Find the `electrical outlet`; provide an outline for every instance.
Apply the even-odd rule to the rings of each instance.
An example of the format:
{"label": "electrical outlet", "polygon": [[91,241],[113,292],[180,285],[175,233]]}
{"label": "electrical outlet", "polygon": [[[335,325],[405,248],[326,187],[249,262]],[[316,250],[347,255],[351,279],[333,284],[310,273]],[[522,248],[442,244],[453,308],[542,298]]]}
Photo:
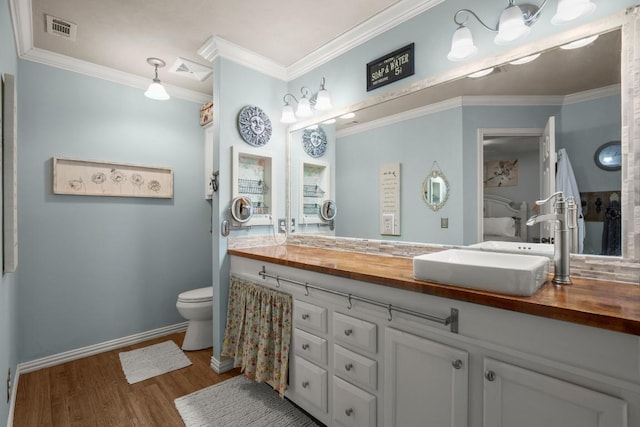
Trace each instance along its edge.
{"label": "electrical outlet", "polygon": [[7,377],[7,403],[9,403],[11,399],[12,382],[11,381],[11,372],[9,367]]}
{"label": "electrical outlet", "polygon": [[283,233],[286,232],[286,220],[285,218],[282,218],[278,219],[278,231],[279,233]]}
{"label": "electrical outlet", "polygon": [[291,228],[290,232],[293,233],[295,232],[295,218],[291,218]]}
{"label": "electrical outlet", "polygon": [[448,228],[448,217],[441,217],[441,228]]}

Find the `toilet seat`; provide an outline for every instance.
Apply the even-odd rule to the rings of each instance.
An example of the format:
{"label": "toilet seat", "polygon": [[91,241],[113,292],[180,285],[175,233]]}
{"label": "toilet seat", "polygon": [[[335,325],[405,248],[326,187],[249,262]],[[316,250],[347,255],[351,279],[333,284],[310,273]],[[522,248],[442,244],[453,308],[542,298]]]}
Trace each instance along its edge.
{"label": "toilet seat", "polygon": [[212,301],[213,289],[211,286],[202,288],[190,290],[179,294],[178,298],[178,302],[187,303],[193,303],[208,302]]}

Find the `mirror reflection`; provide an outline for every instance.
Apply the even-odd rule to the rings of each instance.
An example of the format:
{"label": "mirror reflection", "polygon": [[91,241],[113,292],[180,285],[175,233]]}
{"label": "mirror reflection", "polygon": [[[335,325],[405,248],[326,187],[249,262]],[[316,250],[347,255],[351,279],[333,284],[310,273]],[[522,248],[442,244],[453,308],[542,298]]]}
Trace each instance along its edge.
{"label": "mirror reflection", "polygon": [[[604,33],[591,45],[575,50],[554,49],[543,53],[535,60],[526,64],[501,64],[488,75],[476,79],[464,78],[422,90],[357,112],[355,117],[347,120],[337,119],[336,124],[319,124],[327,136],[327,148],[321,159],[328,167],[327,191],[340,207],[340,221],[336,222],[335,236],[398,240],[426,243],[467,245],[485,240],[484,218],[503,218],[486,211],[486,200],[500,200],[512,209],[498,215],[513,218],[516,236],[502,236],[529,242],[541,242],[551,237],[551,230],[535,225],[519,235],[520,219],[536,214],[535,201],[555,190],[555,183],[548,179],[555,176],[555,157],[544,163],[542,152],[550,150],[545,129],[551,117],[555,121],[553,154],[564,149],[572,165],[584,219],[583,254],[604,254],[612,252],[603,246],[603,237],[611,233],[605,226],[605,213],[612,200],[621,195],[621,171],[603,170],[596,165],[594,154],[605,142],[621,139],[620,60],[621,43],[620,30]],[[400,235],[386,236],[381,233],[379,213],[381,192],[378,173],[381,164],[398,161],[401,165],[401,187]],[[302,131],[292,133],[290,152],[291,156],[292,215],[302,226],[296,231],[304,233],[331,233],[323,224],[305,224],[301,218],[302,164],[316,161],[303,150]],[[434,160],[446,171],[449,187],[447,204],[434,211],[428,205],[438,198],[437,193],[425,191],[425,176],[429,174]],[[440,219],[449,217],[449,227],[443,230]]]}

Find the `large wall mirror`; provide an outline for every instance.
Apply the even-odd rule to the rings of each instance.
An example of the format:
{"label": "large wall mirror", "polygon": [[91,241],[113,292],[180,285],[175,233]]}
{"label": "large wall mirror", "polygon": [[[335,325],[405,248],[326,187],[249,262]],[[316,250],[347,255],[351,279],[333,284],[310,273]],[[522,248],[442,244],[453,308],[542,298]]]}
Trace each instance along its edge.
{"label": "large wall mirror", "polygon": [[[636,19],[619,14],[589,26],[578,27],[539,43],[523,47],[496,57],[500,61],[497,65],[485,60],[456,69],[447,80],[431,79],[389,95],[379,103],[364,102],[354,106],[355,118],[320,124],[327,136],[327,149],[322,161],[330,165],[331,173],[326,182],[327,190],[340,208],[333,232],[322,224],[303,224],[299,220],[305,201],[301,194],[302,185],[299,165],[311,159],[301,148],[303,128],[294,129],[289,136],[290,176],[290,214],[299,225],[296,232],[330,234],[334,236],[441,244],[466,245],[483,240],[483,221],[487,199],[502,200],[511,208],[504,214],[526,221],[524,217],[534,213],[534,201],[543,195],[540,158],[545,142],[544,132],[550,118],[555,122],[555,151],[563,149],[570,160],[581,193],[589,193],[581,200],[587,221],[583,254],[625,255],[635,259],[634,244],[638,236],[630,219],[622,217],[622,254],[603,251],[604,214],[617,195],[621,204],[632,195],[622,184],[626,169],[609,171],[598,168],[593,159],[598,148],[608,141],[622,140],[623,151],[628,149],[635,157],[634,130],[624,135],[625,114],[632,111],[630,99],[621,97],[625,70],[632,67],[621,53],[625,38],[633,39],[624,23]],[[395,162],[401,164],[399,235],[384,235],[380,221],[380,172],[382,164]],[[423,200],[423,182],[435,160],[446,173],[449,188],[447,204],[437,211],[430,210]],[[592,44],[579,49],[567,50],[558,47],[590,34],[599,36]],[[524,237],[517,230],[515,238],[536,242],[545,237],[545,230],[525,227]],[[495,66],[493,73],[475,79],[465,77],[468,73]],[[513,60],[541,53],[537,60],[524,64],[513,64]],[[445,217],[449,228],[441,228]]]}

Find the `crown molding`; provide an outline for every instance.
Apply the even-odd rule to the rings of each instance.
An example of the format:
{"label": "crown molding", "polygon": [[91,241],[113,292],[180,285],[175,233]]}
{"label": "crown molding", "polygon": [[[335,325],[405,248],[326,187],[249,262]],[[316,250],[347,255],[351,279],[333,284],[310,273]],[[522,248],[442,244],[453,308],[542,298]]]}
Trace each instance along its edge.
{"label": "crown molding", "polygon": [[213,36],[206,41],[198,50],[198,54],[207,60],[212,61],[218,57],[222,57],[240,64],[248,68],[253,69],[269,76],[285,81],[287,81],[287,71],[285,67],[278,63],[241,46],[235,44],[218,36]]}
{"label": "crown molding", "polygon": [[287,80],[289,81],[297,78],[385,32],[443,2],[445,0],[401,0],[368,20],[357,26],[287,67]]}
{"label": "crown molding", "polygon": [[451,99],[431,104],[371,121],[362,124],[354,125],[336,132],[336,138],[340,138],[387,126],[408,120],[456,108],[463,107],[463,97],[450,98]]}
{"label": "crown molding", "polygon": [[618,95],[621,93],[621,88],[620,84],[616,84],[607,86],[573,94],[566,95],[563,101],[563,105],[567,105],[582,102],[595,100],[601,98]]}
{"label": "crown molding", "polygon": [[32,22],[32,7],[31,0],[9,0],[9,6],[11,17],[13,23],[14,35],[16,45],[17,55],[20,57],[27,51],[33,47]]}
{"label": "crown molding", "polygon": [[620,94],[620,86],[619,84],[604,87],[568,95],[548,96],[527,96],[523,95],[515,96],[506,95],[502,96],[466,96],[458,97],[428,105],[349,127],[336,132],[336,139],[356,134],[424,116],[459,107],[478,106],[561,106],[594,100]]}
{"label": "crown molding", "polygon": [[[24,54],[20,56],[23,59],[57,68],[62,69],[132,87],[144,90],[149,86],[150,79],[81,60],[34,47],[29,50]],[[203,104],[211,101],[212,97],[206,94],[163,83],[170,96],[175,98],[198,103]]]}

